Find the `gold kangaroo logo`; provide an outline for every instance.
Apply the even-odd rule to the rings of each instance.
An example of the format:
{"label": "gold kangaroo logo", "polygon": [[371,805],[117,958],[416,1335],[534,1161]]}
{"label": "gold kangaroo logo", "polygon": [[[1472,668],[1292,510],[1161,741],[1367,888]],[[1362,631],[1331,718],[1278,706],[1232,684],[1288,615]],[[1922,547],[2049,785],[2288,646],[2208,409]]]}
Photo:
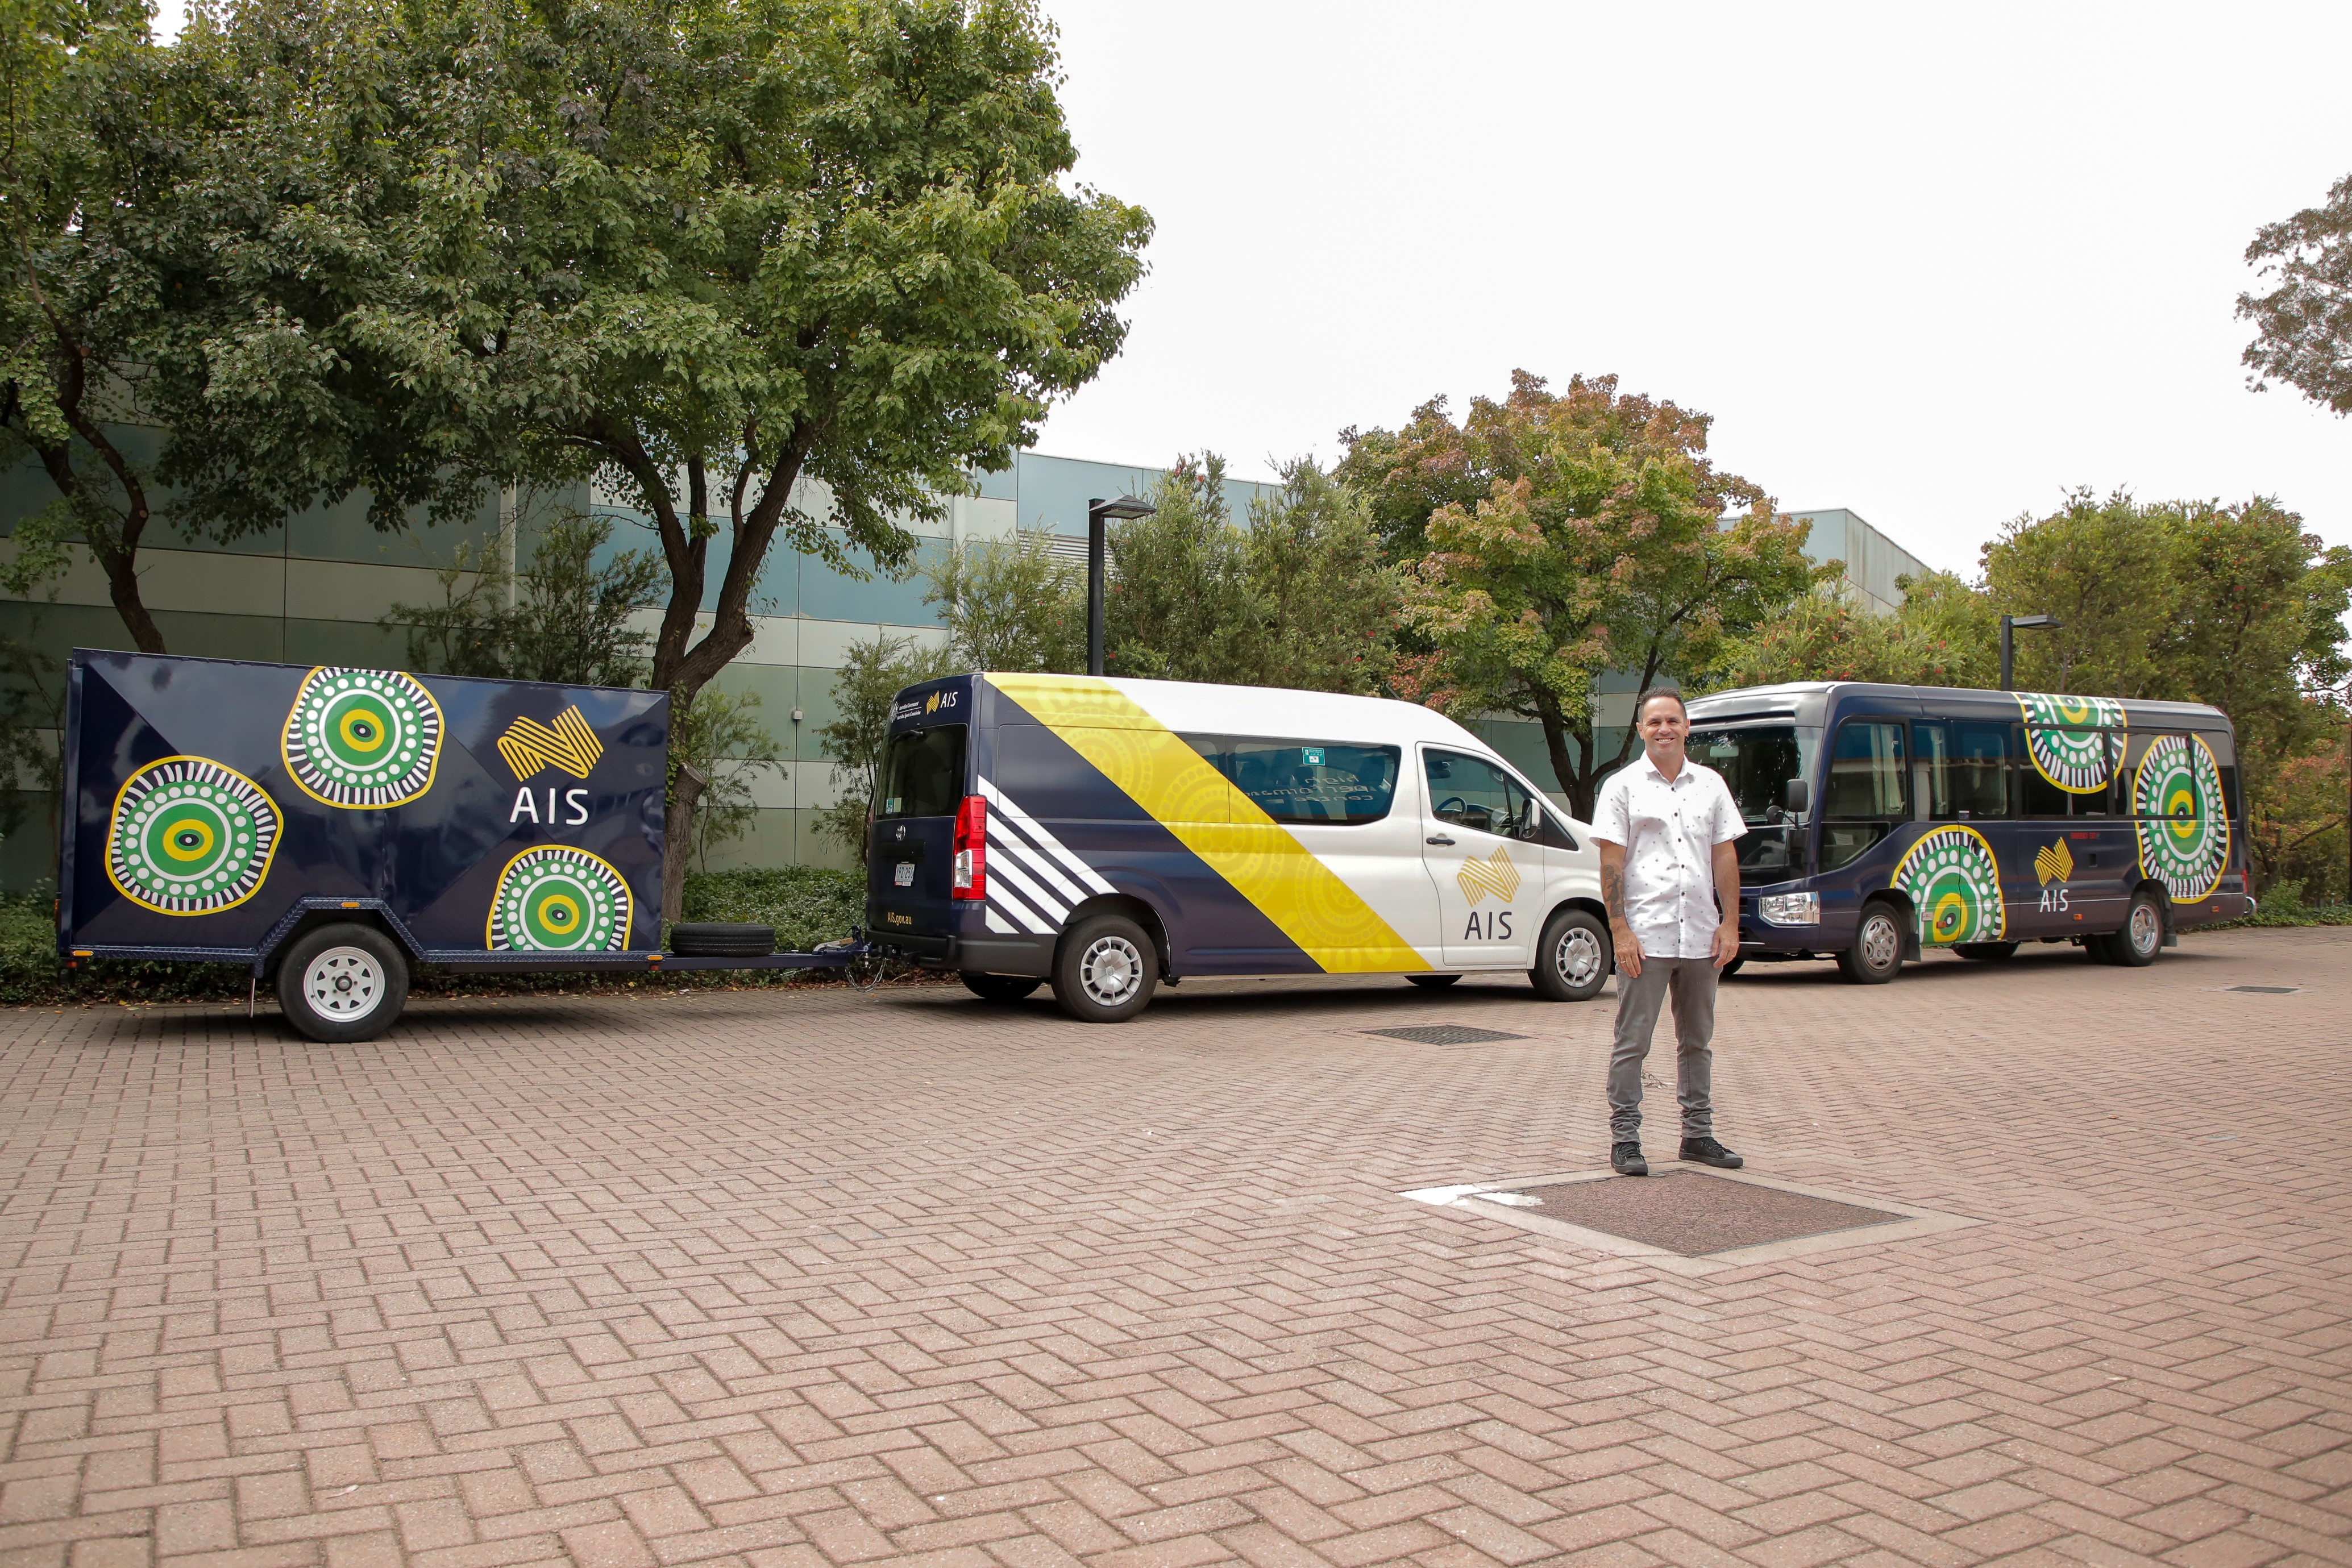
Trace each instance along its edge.
{"label": "gold kangaroo logo", "polygon": [[551,727],[527,716],[520,717],[496,740],[497,749],[519,780],[526,779],[551,766],[582,779],[587,779],[603,751],[602,745],[576,705],[558,715]]}
{"label": "gold kangaroo logo", "polygon": [[1521,882],[1521,876],[1504,847],[1498,847],[1490,857],[1467,856],[1457,874],[1457,881],[1469,903],[1474,906],[1489,894],[1507,905],[1513,900]]}

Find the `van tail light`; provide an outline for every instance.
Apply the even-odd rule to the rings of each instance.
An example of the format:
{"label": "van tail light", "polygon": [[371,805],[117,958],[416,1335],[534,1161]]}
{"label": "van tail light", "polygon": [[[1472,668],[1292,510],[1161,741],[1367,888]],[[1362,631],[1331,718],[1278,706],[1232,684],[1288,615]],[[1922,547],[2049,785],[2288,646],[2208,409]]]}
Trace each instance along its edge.
{"label": "van tail light", "polygon": [[986,808],[984,797],[968,796],[962,799],[955,819],[951,897],[961,900],[981,900],[986,897]]}

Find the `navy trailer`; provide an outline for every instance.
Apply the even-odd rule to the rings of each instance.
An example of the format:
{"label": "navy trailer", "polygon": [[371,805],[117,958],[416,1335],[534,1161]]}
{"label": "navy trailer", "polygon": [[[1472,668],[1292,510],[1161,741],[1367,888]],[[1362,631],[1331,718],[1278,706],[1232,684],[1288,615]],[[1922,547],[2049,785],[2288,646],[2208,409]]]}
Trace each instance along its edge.
{"label": "navy trailer", "polygon": [[468,972],[832,967],[847,964],[856,947],[810,954],[679,955],[660,950],[668,698],[661,692],[76,650],[68,670],[58,912],[58,952],[67,959],[152,959],[247,966],[256,984],[271,978],[289,1022],[321,1042],[373,1039],[399,1017],[416,962]]}

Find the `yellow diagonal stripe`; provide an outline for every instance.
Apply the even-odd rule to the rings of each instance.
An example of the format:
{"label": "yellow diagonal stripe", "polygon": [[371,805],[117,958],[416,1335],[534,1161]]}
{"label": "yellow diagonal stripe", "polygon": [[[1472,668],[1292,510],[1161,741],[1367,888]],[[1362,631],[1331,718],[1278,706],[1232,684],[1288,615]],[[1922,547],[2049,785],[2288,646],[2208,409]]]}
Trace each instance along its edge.
{"label": "yellow diagonal stripe", "polygon": [[519,717],[497,741],[497,749],[519,780],[527,779],[551,765],[584,780],[602,754],[602,745],[576,705],[559,715],[551,727],[529,717]]}
{"label": "yellow diagonal stripe", "polygon": [[1077,676],[991,674],[986,678],[1105,775],[1241,894],[1327,972],[1396,972],[1423,967],[1430,960],[1412,947],[1357,894],[1173,733],[1107,682]]}
{"label": "yellow diagonal stripe", "polygon": [[1467,857],[1455,877],[1469,903],[1475,905],[1485,896],[1491,895],[1507,904],[1511,902],[1520,884],[1520,875],[1504,847],[1497,847],[1493,855],[1483,859],[1475,856]]}

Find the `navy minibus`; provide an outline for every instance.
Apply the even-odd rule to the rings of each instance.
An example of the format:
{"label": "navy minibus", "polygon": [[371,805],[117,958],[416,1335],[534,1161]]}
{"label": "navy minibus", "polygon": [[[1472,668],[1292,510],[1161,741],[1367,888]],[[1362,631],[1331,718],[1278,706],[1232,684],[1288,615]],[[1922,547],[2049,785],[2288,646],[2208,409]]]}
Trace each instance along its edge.
{"label": "navy minibus", "polygon": [[2148,965],[2182,930],[2249,914],[2244,807],[2231,725],[2206,705],[1855,683],[1806,683],[1734,690],[1690,701],[1689,756],[1722,774],[1743,811],[1740,961],[1833,957],[1851,981],[1881,984],[1930,946],[1981,961],[2007,960],[2025,943],[2072,943],[2103,963]]}

